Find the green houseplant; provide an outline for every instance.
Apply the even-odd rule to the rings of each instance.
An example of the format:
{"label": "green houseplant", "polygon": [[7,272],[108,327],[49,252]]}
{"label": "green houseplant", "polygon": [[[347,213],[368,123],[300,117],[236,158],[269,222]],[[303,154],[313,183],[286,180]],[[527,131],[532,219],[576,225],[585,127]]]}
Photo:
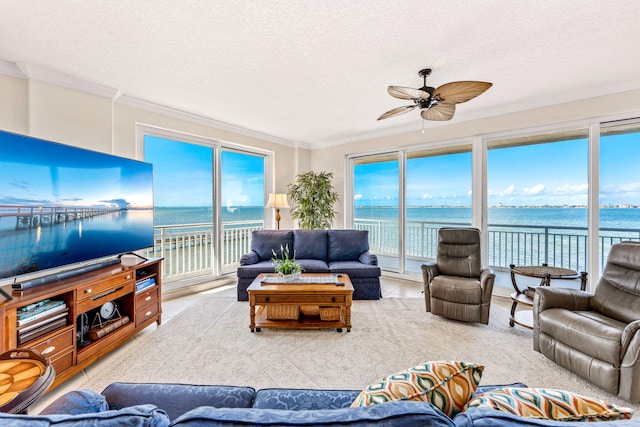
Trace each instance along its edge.
{"label": "green houseplant", "polygon": [[334,206],[338,199],[338,194],[334,189],[332,183],[333,173],[321,171],[317,173],[309,170],[309,172],[301,173],[296,176],[296,182],[288,185],[288,198],[292,203],[292,207],[290,213],[292,218],[298,220],[300,228],[307,229],[330,229],[335,215]]}
{"label": "green houseplant", "polygon": [[270,261],[274,264],[274,270],[282,277],[285,282],[294,280],[298,278],[304,269],[300,264],[296,263],[295,256],[290,257],[288,244],[284,248],[281,244],[280,249],[280,258],[274,249],[272,249],[273,256]]}

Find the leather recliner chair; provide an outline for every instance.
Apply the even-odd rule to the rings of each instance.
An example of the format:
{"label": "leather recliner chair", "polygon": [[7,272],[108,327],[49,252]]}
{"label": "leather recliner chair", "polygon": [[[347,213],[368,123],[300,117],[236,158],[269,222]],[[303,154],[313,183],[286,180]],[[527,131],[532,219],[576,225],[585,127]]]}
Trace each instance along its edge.
{"label": "leather recliner chair", "polygon": [[575,289],[547,287],[537,287],[534,299],[533,315],[534,325],[533,348],[555,362],[601,388],[631,402],[640,402],[640,323],[640,242],[622,242],[612,246],[602,275],[593,294]]}
{"label": "leather recliner chair", "polygon": [[438,251],[436,262],[427,262],[422,265],[426,311],[437,315],[456,320],[488,324],[489,318],[491,298],[495,279],[495,274],[489,269],[482,269],[481,260],[480,231],[475,228],[440,228],[438,232]]}

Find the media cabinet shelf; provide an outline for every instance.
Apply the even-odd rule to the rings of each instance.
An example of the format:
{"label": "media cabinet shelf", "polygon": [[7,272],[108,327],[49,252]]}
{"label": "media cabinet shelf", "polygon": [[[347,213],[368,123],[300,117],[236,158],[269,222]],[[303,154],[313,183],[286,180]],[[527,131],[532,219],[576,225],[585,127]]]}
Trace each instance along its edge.
{"label": "media cabinet shelf", "polygon": [[[140,331],[153,323],[161,324],[161,258],[153,258],[131,267],[125,267],[117,264],[24,290],[11,292],[10,287],[4,290],[14,298],[0,303],[0,353],[19,347],[34,349],[50,359],[57,374],[52,387],[59,385],[129,339]],[[17,321],[20,309],[47,299],[64,301],[67,307],[66,324],[33,339],[19,345]],[[101,307],[108,302],[114,303],[120,316],[129,318],[128,322],[101,337],[82,346],[79,330],[82,316],[88,321],[91,328]],[[138,291],[135,285],[152,277],[155,283]],[[24,339],[24,334],[19,336]]]}

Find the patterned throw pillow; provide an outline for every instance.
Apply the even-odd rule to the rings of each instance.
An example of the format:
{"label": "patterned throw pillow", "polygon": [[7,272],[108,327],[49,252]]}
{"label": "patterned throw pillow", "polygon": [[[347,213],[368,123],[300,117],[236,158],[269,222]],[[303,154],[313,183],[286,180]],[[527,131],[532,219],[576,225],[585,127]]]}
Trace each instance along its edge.
{"label": "patterned throw pillow", "polygon": [[405,400],[424,401],[432,404],[451,418],[461,411],[465,404],[476,390],[484,369],[484,365],[454,361],[434,361],[425,363],[391,375],[365,388],[352,403],[351,407],[367,406],[395,400]]}
{"label": "patterned throw pillow", "polygon": [[465,407],[465,411],[476,408],[493,409],[523,417],[563,421],[606,421],[622,419],[630,419],[633,413],[632,408],[619,407],[601,400],[587,397],[566,391],[553,389],[531,388],[512,388],[495,389],[478,395],[468,402]]}

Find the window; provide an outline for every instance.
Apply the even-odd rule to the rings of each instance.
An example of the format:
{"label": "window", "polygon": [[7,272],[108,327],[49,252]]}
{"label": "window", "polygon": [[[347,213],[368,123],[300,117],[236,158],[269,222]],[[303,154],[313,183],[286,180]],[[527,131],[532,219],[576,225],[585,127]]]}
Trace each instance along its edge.
{"label": "window", "polygon": [[624,240],[640,240],[640,171],[638,167],[638,160],[640,156],[640,123],[635,122],[629,123],[616,123],[602,126],[600,141],[600,159],[599,220],[600,224],[599,233],[599,258],[601,271],[606,261],[611,245]]}
{"label": "window", "polygon": [[144,129],[144,160],[154,164],[154,225],[156,237],[156,244],[150,256],[164,256],[163,275],[166,283],[181,281],[181,287],[235,270],[240,256],[248,251],[249,238],[253,230],[264,228],[265,179],[266,155],[261,153],[251,153],[227,147],[215,141]]}
{"label": "window", "polygon": [[421,265],[425,259],[435,260],[437,252],[438,229],[442,227],[469,227],[472,221],[471,202],[472,168],[472,154],[470,145],[459,146],[411,152],[407,154],[406,166],[405,241],[406,239],[405,270],[411,272],[421,272]]}
{"label": "window", "polygon": [[377,254],[380,266],[389,269],[397,270],[400,266],[400,209],[400,166],[398,154],[373,156],[353,160],[353,218],[354,228],[369,230],[369,239],[371,251]]}
{"label": "window", "polygon": [[487,175],[488,183],[487,195],[488,205],[488,264],[497,268],[508,268],[510,264],[523,265],[537,265],[546,264],[582,271],[587,270],[588,164],[588,129],[489,142]]}

